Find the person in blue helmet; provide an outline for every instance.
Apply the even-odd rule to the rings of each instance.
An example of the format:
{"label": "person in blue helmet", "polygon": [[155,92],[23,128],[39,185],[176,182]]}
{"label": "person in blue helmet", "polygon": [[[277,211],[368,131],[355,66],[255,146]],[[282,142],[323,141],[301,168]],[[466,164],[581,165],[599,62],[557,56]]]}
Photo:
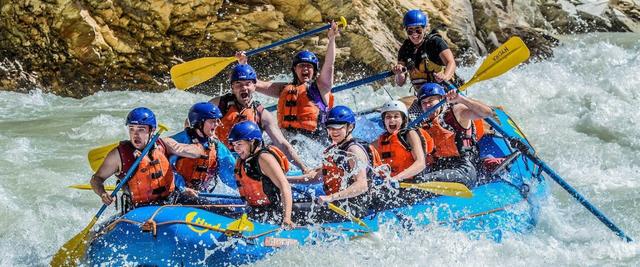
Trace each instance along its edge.
{"label": "person in blue helmet", "polygon": [[[168,157],[172,155],[177,155],[182,157],[199,158],[206,155],[199,145],[192,145],[180,144],[169,138],[159,138],[150,151],[141,162],[124,188],[125,192],[127,207],[134,207],[155,204],[165,204],[175,189],[174,175],[169,162]],[[108,153],[104,161],[90,180],[93,191],[99,196],[104,204],[109,205],[114,201],[104,189],[104,181],[115,174],[120,179],[124,178],[126,173],[151,139],[157,125],[156,117],[152,111],[145,107],[139,107],[130,111],[126,120],[126,124],[129,134],[129,140],[121,141],[118,146]]]}
{"label": "person in blue helmet", "polygon": [[440,85],[436,83],[426,83],[421,88],[419,99],[423,112],[427,110],[446,98],[447,104],[440,107],[420,125],[432,137],[434,144],[431,166],[432,171],[428,174],[420,176],[421,182],[430,181],[458,182],[472,188],[477,182],[477,166],[479,162],[479,153],[477,145],[478,134],[482,134],[482,119],[493,115],[493,109],[482,102],[460,95],[454,89],[448,92]]}
{"label": "person in blue helmet", "polygon": [[241,196],[252,209],[248,215],[253,219],[261,222],[274,223],[280,223],[285,227],[293,227],[292,216],[292,206],[293,201],[291,187],[285,175],[289,168],[289,163],[284,153],[274,146],[266,146],[262,139],[262,132],[257,124],[251,121],[244,121],[234,125],[229,134],[228,138],[239,157],[235,169],[235,174],[238,190]]}
{"label": "person in blue helmet", "polygon": [[244,121],[251,121],[257,124],[270,138],[274,145],[283,151],[293,162],[293,163],[305,173],[314,171],[306,166],[294,148],[284,136],[272,115],[263,105],[254,99],[254,93],[256,89],[257,74],[253,68],[247,64],[238,64],[233,69],[231,75],[231,92],[220,97],[213,98],[209,102],[218,106],[221,112],[222,116],[220,125],[216,128],[216,136],[231,149],[232,145],[227,139],[230,131],[236,123]]}
{"label": "person in blue helmet", "polygon": [[[352,135],[356,120],[355,115],[351,109],[345,106],[336,106],[329,111],[325,125],[330,140],[332,144],[324,150],[324,157],[322,171],[313,179],[305,176],[290,180],[291,182],[304,183],[322,180],[325,194],[317,199],[320,204],[331,203],[345,209],[353,216],[360,217],[367,215],[371,196],[370,191],[374,179],[379,179],[377,169],[381,164],[379,155],[376,149],[366,142],[356,139]],[[345,220],[339,215],[320,211],[317,216],[324,221]]]}
{"label": "person in blue helmet", "polygon": [[202,202],[197,197],[199,192],[204,191],[211,192],[216,187],[218,179],[231,188],[235,189],[234,171],[235,159],[229,150],[215,135],[215,130],[219,126],[222,115],[218,107],[208,102],[200,102],[193,105],[190,109],[188,115],[188,126],[182,131],[170,137],[172,139],[183,144],[195,144],[201,146],[207,155],[200,158],[191,158],[174,155],[170,157],[170,161],[173,165],[175,169],[175,183],[176,187],[181,194],[180,203]]}
{"label": "person in blue helmet", "polygon": [[[257,80],[256,90],[261,93],[278,98],[277,120],[280,128],[294,134],[299,133],[315,138],[320,137],[325,133],[322,127],[327,112],[333,105],[333,96],[331,92],[333,85],[335,55],[336,57],[335,39],[340,33],[336,22],[331,22],[331,27],[328,31],[328,39],[327,50],[324,63],[321,70],[318,57],[313,53],[306,50],[298,52],[294,57],[291,68],[293,76],[293,81],[289,83]],[[247,59],[242,50],[236,55],[241,63],[246,63]]]}
{"label": "person in blue helmet", "polygon": [[[398,86],[404,85],[408,77],[416,94],[419,95],[419,88],[426,82],[441,83],[447,82],[459,86],[464,82],[455,74],[456,68],[456,64],[453,53],[445,41],[435,30],[429,32],[428,16],[420,10],[409,10],[405,15],[403,19],[403,25],[408,37],[403,43],[399,50],[396,65],[392,68],[395,75],[395,81]],[[415,100],[409,109],[410,118],[414,119],[415,115],[420,113],[420,104]]]}

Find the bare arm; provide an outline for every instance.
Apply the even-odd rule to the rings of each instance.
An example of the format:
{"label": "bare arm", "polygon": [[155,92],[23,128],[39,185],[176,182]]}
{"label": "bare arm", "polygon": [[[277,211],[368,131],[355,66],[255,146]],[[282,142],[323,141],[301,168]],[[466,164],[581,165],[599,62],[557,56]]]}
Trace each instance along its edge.
{"label": "bare arm", "polygon": [[264,81],[258,80],[257,79],[256,87],[256,91],[263,94],[276,98],[280,98],[281,91],[287,83],[283,82]]}
{"label": "bare arm", "polygon": [[318,77],[316,81],[320,92],[323,96],[327,95],[325,102],[328,101],[328,94],[330,93],[333,86],[334,72],[334,67],[336,54],[335,43],[335,39],[339,34],[339,30],[337,25],[335,22],[331,22],[331,27],[328,31],[328,35],[327,54],[326,52],[324,63]]}
{"label": "bare arm", "polygon": [[367,192],[368,188],[367,179],[367,165],[368,163],[366,153],[358,146],[350,146],[347,151],[355,156],[347,161],[352,169],[358,168],[358,172],[354,175],[355,182],[343,190],[328,196],[328,201],[331,202],[338,200],[345,199],[357,196]]}
{"label": "bare arm", "polygon": [[164,143],[167,150],[168,154],[175,155],[182,157],[191,158],[199,158],[202,156],[206,156],[205,152],[200,144],[182,144],[169,137],[161,138]]}
{"label": "bare arm", "polygon": [[297,176],[287,176],[287,180],[292,183],[299,183],[303,184],[308,183],[314,183],[320,181],[322,177],[322,167],[316,169],[312,172]]}
{"label": "bare arm", "polygon": [[447,98],[450,103],[458,103],[463,105],[453,105],[453,111],[457,119],[461,126],[467,128],[471,126],[471,121],[476,119],[480,119],[492,116],[493,112],[492,108],[485,104],[477,100],[472,99],[458,94],[453,90],[447,93]]}
{"label": "bare arm", "polygon": [[104,187],[104,182],[110,177],[119,171],[121,163],[120,157],[117,148],[115,148],[108,153],[104,160],[102,164],[96,172],[92,177],[90,181],[91,186],[93,190],[102,200],[103,204],[109,205],[113,200],[110,196],[106,191]]}
{"label": "bare arm", "polygon": [[291,187],[284,173],[280,167],[280,165],[274,156],[267,153],[261,153],[259,160],[259,165],[261,170],[274,184],[280,191],[283,205],[284,213],[283,211],[284,217],[283,223],[291,222],[292,206],[292,194]]}
{"label": "bare arm", "polygon": [[293,147],[285,138],[280,129],[277,125],[277,123],[269,111],[263,110],[261,119],[265,130],[272,140],[274,145],[282,150],[288,158],[292,159],[294,164],[300,168],[303,172],[307,172],[307,168]]}
{"label": "bare arm", "polygon": [[455,74],[456,66],[455,60],[452,52],[451,49],[447,49],[439,53],[440,60],[441,59],[445,64],[445,71],[442,77],[441,78],[446,81],[448,81],[452,79],[454,74]]}
{"label": "bare arm", "polygon": [[425,156],[425,152],[421,141],[416,130],[411,130],[407,135],[409,143],[412,149],[411,153],[414,160],[413,164],[390,179],[400,180],[399,181],[409,178],[413,177],[424,170],[426,167]]}

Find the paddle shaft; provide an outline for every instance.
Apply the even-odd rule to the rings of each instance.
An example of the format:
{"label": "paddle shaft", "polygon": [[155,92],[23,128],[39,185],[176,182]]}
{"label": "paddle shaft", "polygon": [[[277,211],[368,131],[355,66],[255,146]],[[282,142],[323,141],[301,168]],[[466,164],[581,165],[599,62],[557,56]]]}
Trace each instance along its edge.
{"label": "paddle shaft", "polygon": [[242,197],[234,195],[230,195],[211,193],[199,193],[198,196],[205,197],[226,198],[224,199],[239,199]]}
{"label": "paddle shaft", "polygon": [[[583,196],[575,189],[563,179],[543,161],[533,154],[528,150],[520,151],[544,171],[559,185],[572,196],[582,205],[602,222],[607,227],[623,240],[630,242],[633,240],[628,236],[605,215],[598,209],[594,206]],[[485,121],[488,123],[503,136],[511,138],[506,131],[502,129],[500,125],[491,118],[485,118]]]}
{"label": "paddle shaft", "polygon": [[[136,170],[142,159],[145,157],[156,142],[160,135],[164,130],[163,128],[159,128],[161,129],[154,135],[150,141],[143,150],[141,154],[135,161],[131,166],[127,172],[125,177],[115,188],[111,194],[111,198],[116,197],[119,190],[128,182],[132,175]],[[109,205],[103,204],[102,206],[95,216],[95,219],[99,218]]]}
{"label": "paddle shaft", "polygon": [[[395,74],[391,71],[386,71],[381,73],[358,80],[343,84],[337,86],[332,88],[330,92],[335,93],[353,88],[362,85],[376,81],[381,80],[394,75]],[[273,105],[266,108],[267,110],[272,112],[277,110],[277,105]]]}
{"label": "paddle shaft", "polygon": [[303,33],[293,36],[289,38],[278,41],[262,47],[251,50],[247,52],[246,51],[246,56],[251,56],[281,45],[300,39],[310,35],[313,35],[328,29],[331,27],[331,23],[323,26]]}
{"label": "paddle shaft", "polygon": [[[426,111],[422,113],[419,117],[412,121],[408,124],[408,128],[412,128],[415,127],[429,116],[434,112],[440,107],[446,103],[446,98],[443,98],[441,101],[434,106],[430,108]],[[447,82],[444,82],[450,90],[457,90],[453,85]]]}

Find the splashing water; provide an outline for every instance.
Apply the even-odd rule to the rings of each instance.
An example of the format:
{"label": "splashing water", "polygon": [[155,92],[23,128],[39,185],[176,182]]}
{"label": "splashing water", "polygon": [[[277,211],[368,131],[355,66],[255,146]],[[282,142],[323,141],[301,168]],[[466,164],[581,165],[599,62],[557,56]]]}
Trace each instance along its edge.
{"label": "splashing water", "polygon": [[[639,198],[635,191],[640,188],[640,128],[636,124],[640,119],[637,104],[640,99],[640,36],[636,34],[599,34],[571,37],[555,50],[555,59],[523,66],[491,80],[474,85],[469,90],[469,95],[491,105],[503,105],[529,137],[541,158],[606,214],[632,237],[640,240]],[[31,265],[47,265],[51,256],[60,246],[84,227],[100,206],[99,198],[90,191],[77,191],[65,187],[72,184],[87,183],[91,173],[85,155],[89,149],[125,138],[124,118],[131,108],[144,105],[155,111],[161,122],[171,127],[173,133],[181,130],[188,108],[195,102],[208,100],[210,96],[175,90],[162,93],[120,92],[101,92],[79,100],[60,97],[35,91],[29,94],[0,92],[0,148],[3,152],[0,159],[0,266]],[[553,195],[542,207],[539,225],[531,235],[508,235],[501,244],[483,240],[471,240],[461,233],[440,226],[408,232],[393,226],[384,227],[374,238],[288,249],[259,262],[259,266],[286,265],[316,266],[320,264],[357,266],[370,265],[459,265],[482,266],[503,265],[526,266],[546,266],[550,264],[590,266],[640,264],[640,245],[622,242],[559,187],[553,186]],[[408,90],[388,86],[374,93],[369,86],[338,94],[335,101],[361,111],[376,106],[390,99],[409,94]],[[478,66],[459,70],[463,77],[469,78]],[[318,161],[317,155],[302,152],[302,157]],[[259,97],[262,102],[273,104],[273,99]],[[321,150],[315,145],[310,144],[308,152]],[[311,143],[300,136],[301,145]]]}

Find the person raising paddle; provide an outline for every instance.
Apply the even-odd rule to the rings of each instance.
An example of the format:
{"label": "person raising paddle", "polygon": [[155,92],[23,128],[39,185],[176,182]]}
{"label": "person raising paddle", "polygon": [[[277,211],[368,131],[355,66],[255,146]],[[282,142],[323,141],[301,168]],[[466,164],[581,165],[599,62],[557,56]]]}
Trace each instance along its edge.
{"label": "person raising paddle", "polygon": [[232,128],[236,123],[243,121],[253,121],[269,136],[274,145],[280,149],[305,173],[313,172],[313,169],[308,168],[301,159],[294,148],[287,140],[282,133],[271,113],[260,103],[253,98],[256,89],[257,75],[254,69],[249,64],[238,64],[233,68],[230,81],[232,92],[225,95],[211,99],[209,102],[218,106],[222,114],[221,123],[216,129],[216,136],[228,146],[232,148],[232,144],[226,140]]}
{"label": "person raising paddle", "polygon": [[[328,31],[328,38],[327,51],[324,63],[321,69],[318,58],[314,53],[306,50],[298,52],[294,57],[291,68],[293,76],[293,81],[289,83],[257,80],[256,87],[257,91],[266,95],[279,98],[277,109],[279,127],[293,134],[301,133],[315,140],[323,139],[325,132],[322,127],[327,112],[333,105],[333,96],[331,92],[334,76],[334,65],[336,53],[335,38],[341,34],[336,22],[331,22],[331,27]],[[242,50],[236,54],[239,63],[247,63],[247,58]]]}

